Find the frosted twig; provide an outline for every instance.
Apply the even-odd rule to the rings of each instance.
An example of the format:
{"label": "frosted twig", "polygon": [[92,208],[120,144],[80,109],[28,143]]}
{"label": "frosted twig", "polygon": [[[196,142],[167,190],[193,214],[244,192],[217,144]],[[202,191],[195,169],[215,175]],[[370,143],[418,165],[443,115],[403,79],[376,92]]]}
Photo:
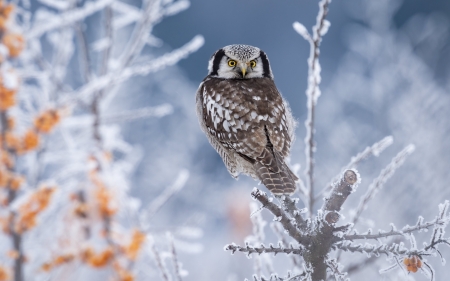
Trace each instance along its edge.
{"label": "frosted twig", "polygon": [[265,193],[261,191],[256,188],[254,188],[251,194],[253,198],[259,201],[262,205],[262,207],[267,209],[274,214],[278,221],[280,222],[291,237],[301,244],[306,243],[308,239],[303,235],[300,232],[292,223],[291,220],[281,208],[270,200]]}
{"label": "frosted twig", "polygon": [[309,193],[308,209],[311,218],[314,204],[314,159],[315,143],[314,139],[315,129],[315,108],[320,92],[319,86],[321,81],[319,57],[320,53],[320,44],[324,30],[329,25],[325,19],[328,12],[328,6],[332,0],[321,0],[319,3],[319,12],[316,19],[316,23],[312,30],[312,37],[309,37],[310,51],[310,55],[308,61],[308,84],[306,92],[307,100],[307,106],[308,114],[305,122],[306,130],[305,144],[306,164],[306,168],[305,173],[307,177],[307,186]]}
{"label": "frosted twig", "polygon": [[[261,215],[261,212],[258,212],[258,206],[256,203],[252,202],[250,204],[250,210],[253,215],[250,218],[253,226],[253,230],[252,233],[254,234],[246,239],[247,241],[251,241],[255,243],[263,243],[265,235],[264,234],[264,228],[266,224]],[[262,274],[262,264],[263,262],[261,257],[259,256],[254,259],[254,265],[255,271],[254,271],[256,275],[261,276]]]}
{"label": "frosted twig", "polygon": [[322,197],[324,193],[328,192],[332,187],[334,182],[338,180],[341,173],[346,170],[356,168],[359,163],[367,158],[372,155],[377,157],[384,150],[393,143],[393,136],[387,136],[378,142],[374,144],[370,147],[366,147],[365,150],[359,153],[355,156],[351,158],[350,162],[344,167],[341,170],[340,174],[335,176],[328,184],[325,188],[320,191],[314,200],[317,200]]}
{"label": "frosted twig", "polygon": [[120,59],[121,63],[120,62],[121,67],[119,68],[127,67],[140,52],[145,44],[146,39],[152,28],[154,23],[158,20],[157,18],[161,17],[161,9],[160,0],[147,0],[143,9],[143,14],[148,16],[141,16],[134,29],[130,39],[125,50],[122,54]]}
{"label": "frosted twig", "polygon": [[355,214],[352,221],[353,224],[356,224],[361,214],[366,208],[368,203],[383,186],[386,182],[404,162],[407,156],[411,154],[415,150],[414,145],[408,145],[394,157],[388,165],[381,171],[379,176],[371,183],[367,190],[366,194],[361,198]]}
{"label": "frosted twig", "polygon": [[180,272],[180,267],[177,254],[175,248],[174,241],[173,237],[171,233],[167,233],[167,237],[169,242],[170,250],[172,258],[172,262],[174,267],[175,276],[177,281],[182,281],[181,275]]}
{"label": "frosted twig", "polygon": [[153,60],[142,65],[138,65],[126,68],[120,71],[107,74],[98,78],[87,84],[77,91],[66,95],[65,103],[76,101],[84,100],[96,92],[110,86],[116,85],[134,76],[143,75],[158,71],[165,67],[173,65],[193,52],[197,51],[203,44],[204,40],[202,36],[195,36],[192,40],[181,47],[156,59]]}
{"label": "frosted twig", "polygon": [[157,266],[160,272],[161,276],[164,281],[168,281],[170,280],[168,271],[156,247],[154,239],[152,236],[148,235],[148,239],[150,243],[148,243],[151,251],[152,252]]}
{"label": "frosted twig", "polygon": [[[281,243],[282,247],[286,248],[288,244],[287,240],[286,239],[278,222],[272,222],[270,225],[273,231],[277,236]],[[290,255],[291,259],[294,266],[300,268],[300,262],[295,255]]]}
{"label": "frosted twig", "polygon": [[151,117],[162,117],[171,114],[173,111],[173,107],[169,104],[162,104],[162,105],[151,107],[146,107],[128,111],[122,112],[113,115],[101,116],[101,122],[105,124],[106,123],[113,123],[124,122],[142,118]]}
{"label": "frosted twig", "polygon": [[289,213],[289,214],[295,221],[298,228],[303,231],[306,231],[306,222],[302,216],[301,213],[302,213],[296,206],[296,201],[297,203],[298,199],[294,198],[294,201],[290,196],[282,196],[281,200],[283,203],[283,208],[285,212]]}
{"label": "frosted twig", "polygon": [[303,272],[303,273],[296,275],[287,279],[284,280],[286,281],[301,281],[308,280],[308,276],[310,276],[307,272]]}
{"label": "frosted twig", "polygon": [[239,246],[233,243],[232,244],[226,245],[224,249],[226,251],[232,251],[233,255],[236,251],[247,253],[247,255],[256,254],[268,253],[272,253],[275,255],[279,253],[301,255],[305,252],[303,247],[298,247],[298,248],[291,246],[286,248],[279,245],[279,247],[275,247],[271,244],[270,243],[269,247],[265,247],[262,243],[260,247],[254,247],[247,244],[245,247]]}
{"label": "frosted twig", "polygon": [[343,273],[339,270],[339,266],[338,262],[334,259],[331,259],[326,261],[328,267],[336,281],[344,281],[346,276],[347,276],[347,273]]}
{"label": "frosted twig", "polygon": [[[403,235],[433,227],[438,228],[442,228],[448,225],[450,221],[450,215],[446,213],[443,217],[439,216],[435,219],[424,223],[422,217],[419,217],[418,222],[413,226],[406,226],[401,229],[403,230],[398,230],[391,224],[391,230],[388,232],[379,231],[378,235],[369,233],[365,234],[360,234],[344,235],[343,240],[371,239],[375,239],[386,238],[386,237]],[[433,233],[433,237],[439,233],[438,231]],[[434,243],[432,239],[431,244]],[[448,201],[445,202],[448,204]],[[441,238],[441,236],[438,237]]]}
{"label": "frosted twig", "polygon": [[27,32],[25,36],[28,40],[41,37],[45,33],[49,31],[67,26],[73,24],[78,21],[82,20],[87,17],[101,10],[112,3],[115,0],[101,0],[93,2],[87,2],[82,8],[70,10],[70,11],[54,16],[46,22],[35,26]]}
{"label": "frosted twig", "polygon": [[[436,224],[434,228],[433,233],[430,244],[431,245],[433,244],[435,240],[440,239],[442,238],[445,232],[444,229],[447,226],[448,222],[447,220],[447,223],[441,224]],[[447,216],[450,217],[450,214],[448,214],[448,210],[450,205],[450,203],[447,199],[444,203],[439,205],[439,210],[440,210],[439,214],[437,218],[438,219],[442,220],[446,218]]]}
{"label": "frosted twig", "polygon": [[80,71],[84,77],[85,82],[89,82],[91,79],[91,75],[90,60],[88,46],[87,42],[86,35],[83,29],[82,24],[78,23],[75,27],[79,44],[80,56]]}
{"label": "frosted twig", "polygon": [[105,75],[108,71],[109,63],[111,54],[113,38],[113,29],[112,27],[113,15],[111,6],[109,6],[105,8],[104,15],[104,27],[105,37],[109,42],[109,43],[106,47],[103,52],[101,67],[101,72],[100,70],[101,75]]}
{"label": "frosted twig", "polygon": [[340,249],[344,251],[348,251],[353,253],[356,252],[368,254],[378,256],[384,254],[387,256],[393,254],[397,256],[405,256],[417,253],[415,251],[411,251],[406,248],[402,247],[398,244],[394,244],[390,245],[382,244],[378,246],[366,243],[365,245],[359,244],[356,245],[348,242],[344,243],[338,243],[333,245],[332,248],[336,249]]}
{"label": "frosted twig", "polygon": [[156,198],[142,211],[140,218],[142,224],[146,225],[148,220],[167,202],[170,198],[184,187],[189,177],[189,172],[186,170],[182,170],[173,184],[169,187],[164,189],[164,191]]}

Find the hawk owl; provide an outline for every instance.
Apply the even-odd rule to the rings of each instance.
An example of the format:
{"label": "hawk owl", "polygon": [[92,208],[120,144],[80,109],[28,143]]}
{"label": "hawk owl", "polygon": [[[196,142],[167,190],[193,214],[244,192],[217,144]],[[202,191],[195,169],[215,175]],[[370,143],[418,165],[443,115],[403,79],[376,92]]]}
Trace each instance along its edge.
{"label": "hawk owl", "polygon": [[199,87],[196,94],[196,105],[199,122],[210,143],[221,156],[230,174],[236,179],[241,172],[261,181],[274,195],[292,194],[295,190],[297,178],[284,161],[289,154],[291,145],[294,139],[294,131],[295,123],[288,105],[275,86],[271,69],[267,55],[263,51],[256,47],[245,45],[230,45],[220,49],[213,54],[209,61],[208,74]]}

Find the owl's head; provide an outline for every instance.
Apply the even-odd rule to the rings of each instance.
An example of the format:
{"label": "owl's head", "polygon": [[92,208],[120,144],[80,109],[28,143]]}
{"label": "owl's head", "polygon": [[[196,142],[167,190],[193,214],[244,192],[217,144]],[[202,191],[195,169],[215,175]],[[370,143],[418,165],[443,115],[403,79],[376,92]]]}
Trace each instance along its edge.
{"label": "owl's head", "polygon": [[240,45],[236,44],[223,47],[214,53],[210,59],[208,68],[209,72],[209,76],[227,79],[246,79],[267,77],[273,79],[272,73],[267,55],[261,50],[259,48],[247,45]]}

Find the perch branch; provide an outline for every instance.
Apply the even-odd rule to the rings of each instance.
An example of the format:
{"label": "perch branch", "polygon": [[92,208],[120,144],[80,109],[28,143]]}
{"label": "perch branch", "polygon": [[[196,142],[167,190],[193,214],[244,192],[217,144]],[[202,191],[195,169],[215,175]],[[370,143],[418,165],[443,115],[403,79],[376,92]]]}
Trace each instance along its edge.
{"label": "perch branch", "polygon": [[300,233],[300,232],[292,222],[291,220],[281,208],[270,200],[265,193],[261,191],[256,188],[254,188],[251,194],[253,198],[257,200],[261,203],[263,207],[267,209],[275,215],[276,219],[280,222],[291,237],[301,244],[307,243],[309,239],[305,236]]}

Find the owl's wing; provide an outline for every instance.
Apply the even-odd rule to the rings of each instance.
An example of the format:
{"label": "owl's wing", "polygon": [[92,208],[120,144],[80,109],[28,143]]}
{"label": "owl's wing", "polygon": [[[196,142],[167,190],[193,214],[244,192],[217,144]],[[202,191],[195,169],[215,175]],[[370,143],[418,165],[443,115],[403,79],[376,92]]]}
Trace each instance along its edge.
{"label": "owl's wing", "polygon": [[240,174],[237,170],[236,160],[234,158],[232,154],[228,153],[226,149],[223,145],[215,136],[216,135],[211,133],[211,128],[207,126],[205,121],[207,117],[205,111],[203,99],[204,83],[201,83],[197,91],[196,96],[196,110],[200,125],[202,130],[206,135],[208,140],[214,149],[218,152],[222,159],[230,174],[235,178]]}

